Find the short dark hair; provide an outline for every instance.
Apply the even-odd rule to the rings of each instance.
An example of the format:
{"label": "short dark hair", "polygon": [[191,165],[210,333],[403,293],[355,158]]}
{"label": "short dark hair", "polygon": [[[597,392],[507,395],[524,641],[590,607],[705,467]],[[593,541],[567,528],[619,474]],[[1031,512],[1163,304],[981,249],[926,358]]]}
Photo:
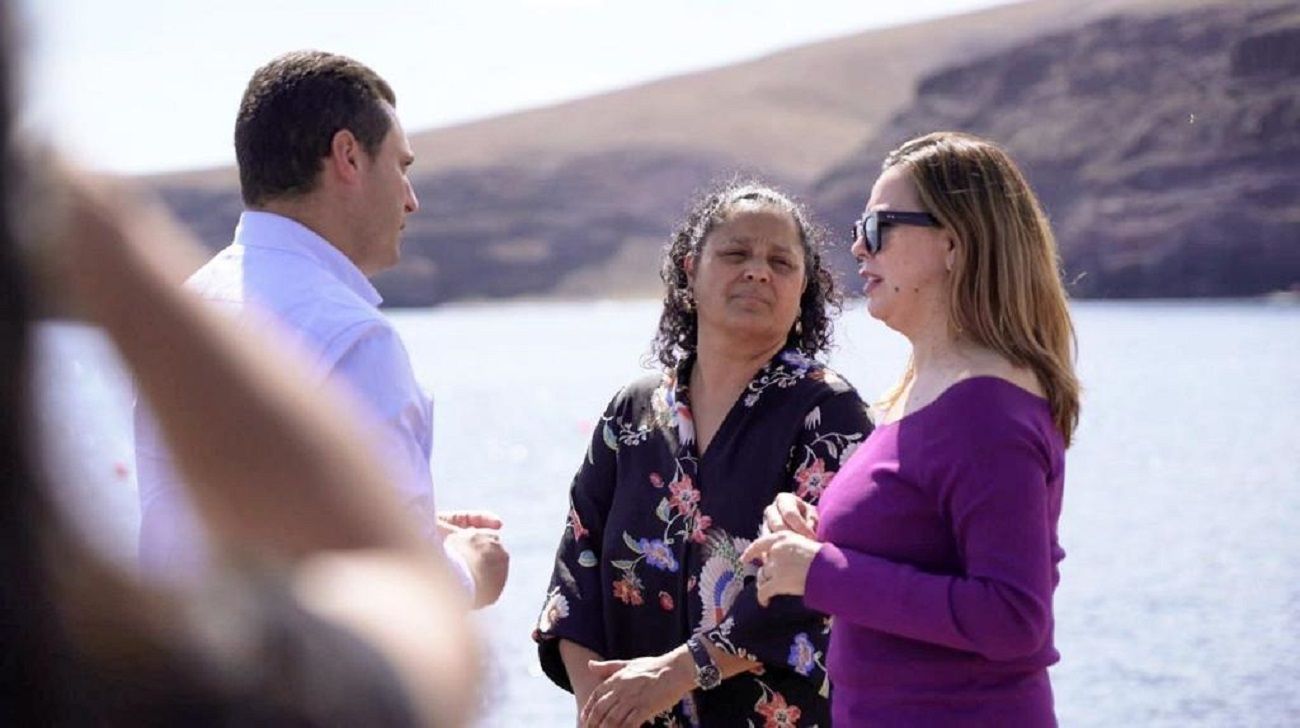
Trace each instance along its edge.
{"label": "short dark hair", "polygon": [[833,315],[841,309],[841,300],[832,275],[823,259],[826,235],[823,229],[813,223],[803,206],[790,196],[770,185],[753,180],[731,179],[720,183],[695,198],[686,217],[676,229],[665,250],[660,272],[665,288],[660,320],[650,355],[667,369],[673,369],[683,360],[694,355],[698,341],[698,322],[683,261],[688,254],[699,255],[709,234],[726,219],[735,207],[745,203],[773,208],[789,215],[797,228],[804,256],[806,283],[800,302],[797,324],[789,334],[786,345],[814,358],[824,353],[831,344]]}
{"label": "short dark hair", "polygon": [[321,159],[329,155],[333,137],[339,130],[348,129],[359,141],[368,154],[375,155],[392,124],[384,104],[396,106],[395,95],[388,83],[366,66],[345,56],[317,51],[296,51],[277,57],[254,72],[242,98],[235,128],[235,144],[243,201],[249,205],[259,205],[271,199],[310,192],[317,182]]}

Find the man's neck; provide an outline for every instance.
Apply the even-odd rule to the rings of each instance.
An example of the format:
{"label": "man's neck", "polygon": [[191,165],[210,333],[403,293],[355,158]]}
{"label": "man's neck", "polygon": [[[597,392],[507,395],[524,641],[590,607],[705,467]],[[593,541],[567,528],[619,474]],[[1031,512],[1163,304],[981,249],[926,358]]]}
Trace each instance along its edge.
{"label": "man's neck", "polygon": [[339,222],[336,206],[326,204],[316,196],[311,194],[296,197],[271,200],[256,206],[249,206],[248,210],[274,214],[290,219],[302,225],[316,234],[342,253],[368,277],[374,273],[364,266],[354,246],[349,245],[350,238],[346,233],[346,227]]}

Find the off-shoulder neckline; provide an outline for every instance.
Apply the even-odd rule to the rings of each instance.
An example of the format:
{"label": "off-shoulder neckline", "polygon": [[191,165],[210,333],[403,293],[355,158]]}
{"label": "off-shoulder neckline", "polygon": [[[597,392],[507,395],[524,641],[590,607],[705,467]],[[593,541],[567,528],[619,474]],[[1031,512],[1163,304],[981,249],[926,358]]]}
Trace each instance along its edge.
{"label": "off-shoulder neckline", "polygon": [[918,409],[896,420],[878,423],[876,428],[885,428],[892,427],[923,414],[935,407],[954,394],[955,390],[963,389],[972,384],[987,382],[1004,385],[1004,389],[1012,390],[1044,406],[1051,406],[1048,399],[1009,380],[995,375],[976,375],[959,380],[946,388],[935,399]]}

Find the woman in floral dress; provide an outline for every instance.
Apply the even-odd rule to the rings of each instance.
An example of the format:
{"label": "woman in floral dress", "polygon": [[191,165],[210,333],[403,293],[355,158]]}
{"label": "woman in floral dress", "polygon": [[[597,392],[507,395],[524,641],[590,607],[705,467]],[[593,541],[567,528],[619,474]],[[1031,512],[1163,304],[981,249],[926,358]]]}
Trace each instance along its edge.
{"label": "woman in floral dress", "polygon": [[828,726],[828,685],[824,663],[828,626],[826,618],[790,598],[760,610],[751,568],[738,557],[759,533],[763,508],[780,492],[791,492],[814,504],[834,473],[871,430],[866,407],[850,384],[814,360],[830,343],[830,314],[838,303],[830,274],[822,264],[820,241],[800,207],[779,192],[763,185],[732,183],[701,198],[671,241],[663,267],[666,295],[654,349],[663,373],[630,384],[615,395],[602,416],[571,489],[571,508],[535,637],[544,671],[560,686],[575,693],[582,725]]}

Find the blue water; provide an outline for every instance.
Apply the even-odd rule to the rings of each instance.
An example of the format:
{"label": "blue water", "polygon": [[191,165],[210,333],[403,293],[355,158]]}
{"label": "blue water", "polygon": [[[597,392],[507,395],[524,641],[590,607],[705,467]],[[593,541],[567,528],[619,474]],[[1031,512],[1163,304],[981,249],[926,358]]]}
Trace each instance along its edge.
{"label": "blue water", "polygon": [[[1085,401],[1076,443],[1069,453],[1061,538],[1067,554],[1056,602],[1057,643],[1064,659],[1051,673],[1064,726],[1200,726],[1283,725],[1300,723],[1300,409],[1300,307],[1247,303],[1083,303],[1075,304]],[[483,726],[572,726],[573,700],[539,675],[530,636],[564,518],[568,483],[583,454],[590,424],[619,385],[645,371],[640,365],[658,314],[655,302],[521,303],[449,307],[392,313],[436,405],[434,473],[440,506],[493,508],[507,520],[506,542],[513,554],[511,579],[499,604],[477,615],[493,654]],[[54,459],[72,484],[68,500],[81,508],[103,550],[129,560],[138,523],[131,476],[130,435],[121,370],[100,338],[85,330],[63,329],[44,334],[44,423],[64,455]],[[842,318],[831,364],[871,397],[890,385],[906,358],[906,343],[853,307]]]}

